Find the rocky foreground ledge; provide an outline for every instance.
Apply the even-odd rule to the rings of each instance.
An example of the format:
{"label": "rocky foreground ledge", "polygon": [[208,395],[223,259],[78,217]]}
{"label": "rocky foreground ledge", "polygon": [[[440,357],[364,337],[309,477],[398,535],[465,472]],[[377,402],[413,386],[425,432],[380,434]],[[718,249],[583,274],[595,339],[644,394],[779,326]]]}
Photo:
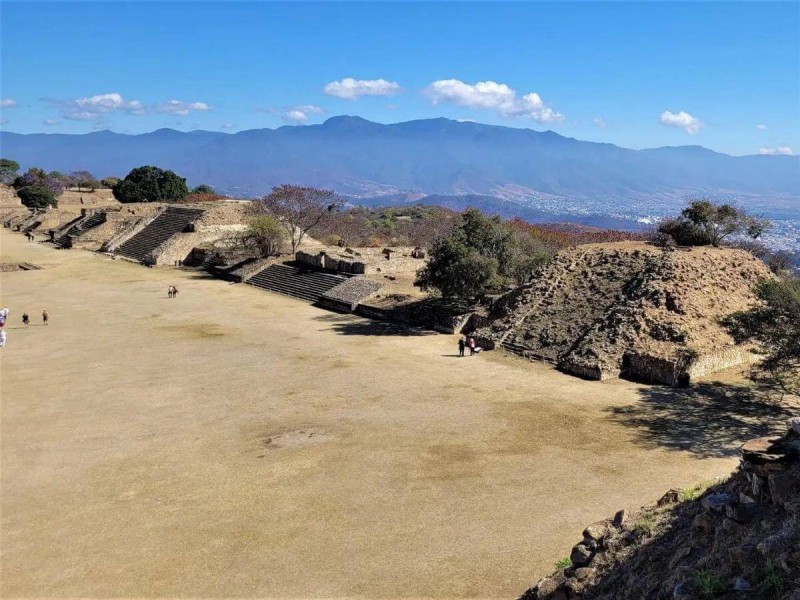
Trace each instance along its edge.
{"label": "rocky foreground ledge", "polygon": [[613,518],[592,524],[584,530],[582,541],[573,547],[570,558],[559,562],[559,566],[569,563],[524,593],[520,600],[617,600],[640,599],[701,600],[711,598],[760,600],[800,600],[800,417],[790,418],[788,432],[781,437],[757,438],[742,445],[740,466],[726,481],[685,490],[670,490],[656,503],[631,516],[620,510]]}

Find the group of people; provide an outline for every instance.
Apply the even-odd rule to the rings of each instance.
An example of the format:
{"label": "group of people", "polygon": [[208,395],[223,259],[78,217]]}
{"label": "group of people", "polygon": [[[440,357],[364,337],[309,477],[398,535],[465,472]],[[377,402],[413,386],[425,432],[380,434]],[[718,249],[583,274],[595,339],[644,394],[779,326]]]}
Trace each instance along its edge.
{"label": "group of people", "polygon": [[459,350],[459,356],[461,357],[465,356],[465,348],[469,347],[470,355],[471,357],[481,350],[476,346],[476,341],[474,337],[470,336],[466,338],[463,336],[459,338],[458,346]]}
{"label": "group of people", "polygon": [[[7,338],[7,333],[5,327],[9,317],[9,311],[8,307],[0,308],[0,348],[5,346]],[[30,315],[25,311],[22,315],[22,324],[26,329],[30,324]],[[46,308],[42,312],[42,323],[45,327],[49,325],[49,314]]]}
{"label": "group of people", "polygon": [[178,290],[174,285],[170,285],[168,288],[168,298],[176,298],[178,294]]}

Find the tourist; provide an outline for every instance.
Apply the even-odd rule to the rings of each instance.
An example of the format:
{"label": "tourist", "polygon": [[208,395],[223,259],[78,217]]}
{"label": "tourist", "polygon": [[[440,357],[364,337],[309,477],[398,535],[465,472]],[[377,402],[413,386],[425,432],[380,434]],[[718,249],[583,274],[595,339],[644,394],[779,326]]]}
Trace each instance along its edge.
{"label": "tourist", "polygon": [[474,337],[470,337],[469,340],[470,356],[473,356],[475,353],[476,343]]}
{"label": "tourist", "polygon": [[42,313],[42,318],[44,327],[49,325],[49,315],[47,309],[44,309]]}
{"label": "tourist", "polygon": [[29,316],[26,311],[22,316],[22,322],[24,327],[27,328],[29,325]]}
{"label": "tourist", "polygon": [[168,288],[168,298],[173,298],[173,287],[171,284]]}
{"label": "tourist", "polygon": [[0,329],[0,348],[4,347],[6,342],[7,335],[5,330],[4,329]]}
{"label": "tourist", "polygon": [[459,352],[459,356],[462,357],[465,355],[465,341],[463,337],[460,337],[458,343]]}
{"label": "tourist", "polygon": [[8,308],[6,307],[7,308],[0,309],[0,327],[4,326],[8,316]]}
{"label": "tourist", "polygon": [[173,286],[172,285],[173,293],[173,298],[177,297],[178,293],[178,291],[177,287]]}

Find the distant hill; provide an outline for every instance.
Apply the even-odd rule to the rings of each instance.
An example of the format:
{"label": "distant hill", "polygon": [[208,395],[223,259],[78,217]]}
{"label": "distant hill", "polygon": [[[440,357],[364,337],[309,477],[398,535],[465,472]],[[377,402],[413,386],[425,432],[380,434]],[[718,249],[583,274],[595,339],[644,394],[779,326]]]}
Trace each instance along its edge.
{"label": "distant hill", "polygon": [[202,131],[184,133],[166,128],[136,136],[103,131],[81,135],[0,133],[2,154],[18,161],[24,168],[34,165],[64,171],[87,169],[100,176],[123,175],[136,165],[153,164],[174,170],[189,179],[189,184],[207,183],[226,193],[241,197],[256,196],[281,183],[295,183],[331,188],[357,202],[373,204],[382,200],[392,204],[417,201],[421,195],[435,195],[447,206],[463,205],[465,194],[503,214],[602,215],[614,222],[664,214],[682,204],[687,196],[705,195],[736,200],[776,218],[800,218],[800,156],[730,156],[696,146],[670,147],[636,151],[608,144],[580,141],[553,133],[440,119],[421,120],[387,125],[341,115],[318,125],[242,131],[236,134]]}

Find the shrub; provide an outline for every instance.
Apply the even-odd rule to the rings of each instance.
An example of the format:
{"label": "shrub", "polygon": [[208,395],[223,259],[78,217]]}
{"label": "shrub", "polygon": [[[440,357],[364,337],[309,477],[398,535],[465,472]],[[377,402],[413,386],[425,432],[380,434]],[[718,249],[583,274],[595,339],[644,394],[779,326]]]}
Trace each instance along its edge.
{"label": "shrub", "polygon": [[269,215],[263,215],[252,218],[247,229],[242,236],[242,242],[244,246],[253,247],[261,257],[268,257],[279,253],[286,240],[287,235],[283,227],[277,219]]}
{"label": "shrub", "polygon": [[18,190],[18,196],[20,197],[22,204],[30,208],[38,208],[57,207],[57,200],[55,194],[47,188],[35,186],[27,186]]}

